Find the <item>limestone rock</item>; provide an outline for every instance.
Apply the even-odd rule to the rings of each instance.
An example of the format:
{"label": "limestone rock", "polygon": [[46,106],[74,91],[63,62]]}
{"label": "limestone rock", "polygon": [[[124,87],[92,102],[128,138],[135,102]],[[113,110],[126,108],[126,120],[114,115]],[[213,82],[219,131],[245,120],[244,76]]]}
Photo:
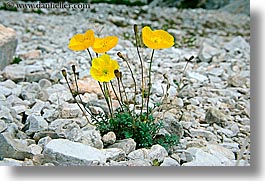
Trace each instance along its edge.
{"label": "limestone rock", "polygon": [[32,156],[31,150],[25,145],[20,142],[19,142],[15,140],[11,136],[11,134],[7,133],[1,133],[0,136],[0,157],[7,158],[12,158],[20,160],[24,160],[26,158],[31,158]]}
{"label": "limestone rock", "polygon": [[45,146],[43,153],[44,155],[44,163],[52,163],[57,166],[89,166],[98,165],[102,164],[106,162],[106,158],[105,154],[101,151],[97,149],[90,146],[79,143],[74,142],[64,139],[55,139],[51,141]]}
{"label": "limestone rock", "polygon": [[120,140],[118,141],[114,144],[109,146],[108,148],[120,148],[124,150],[126,154],[128,154],[133,151],[134,151],[136,147],[136,143],[133,139],[129,138],[129,139]]}
{"label": "limestone rock", "polygon": [[17,44],[18,42],[16,33],[12,28],[8,28],[0,24],[0,70],[1,70],[6,66],[12,62],[13,58],[14,55],[16,50]]}

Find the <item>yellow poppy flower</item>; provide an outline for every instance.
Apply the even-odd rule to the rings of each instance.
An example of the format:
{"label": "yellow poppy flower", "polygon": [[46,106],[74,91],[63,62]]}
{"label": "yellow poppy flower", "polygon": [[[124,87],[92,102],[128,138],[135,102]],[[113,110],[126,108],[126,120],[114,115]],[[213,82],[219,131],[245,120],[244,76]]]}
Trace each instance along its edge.
{"label": "yellow poppy flower", "polygon": [[105,54],[103,54],[103,55],[97,58],[94,58],[92,61],[92,66],[90,70],[90,73],[93,78],[98,81],[103,82],[108,82],[114,78],[115,78],[115,74],[114,71],[119,69],[119,66],[117,61],[111,59],[109,55]]}
{"label": "yellow poppy flower", "polygon": [[103,38],[95,38],[94,45],[93,43],[92,49],[97,53],[104,53],[108,51],[117,45],[118,41],[118,37],[114,36],[107,36]]}
{"label": "yellow poppy flower", "polygon": [[174,44],[174,37],[167,32],[163,30],[158,30],[152,31],[150,27],[146,26],[142,29],[142,39],[144,44],[148,47],[152,49],[158,49],[169,48],[173,46]]}
{"label": "yellow poppy flower", "polygon": [[94,34],[93,30],[89,30],[84,34],[77,34],[72,37],[68,46],[69,49],[76,51],[80,51],[85,50],[93,45],[93,44],[95,40]]}

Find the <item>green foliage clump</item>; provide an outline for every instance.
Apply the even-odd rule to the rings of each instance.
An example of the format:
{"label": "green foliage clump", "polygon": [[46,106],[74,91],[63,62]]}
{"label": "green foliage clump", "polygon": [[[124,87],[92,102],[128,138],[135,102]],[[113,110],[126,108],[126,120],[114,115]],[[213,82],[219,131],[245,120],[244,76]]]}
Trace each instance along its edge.
{"label": "green foliage clump", "polygon": [[19,57],[14,57],[14,58],[11,64],[17,64],[23,60]]}
{"label": "green foliage clump", "polygon": [[111,131],[115,133],[118,140],[123,139],[129,138],[133,138],[136,143],[136,148],[146,148],[150,147],[155,144],[159,144],[164,147],[168,152],[173,146],[178,144],[179,138],[177,135],[164,135],[166,136],[160,135],[158,136],[157,134],[162,127],[163,129],[163,122],[155,120],[152,114],[149,114],[147,119],[146,114],[144,114],[141,116],[137,114],[133,115],[128,111],[123,111],[119,109],[113,116],[113,118],[109,119],[104,119],[96,123],[97,128],[101,133],[103,135]]}

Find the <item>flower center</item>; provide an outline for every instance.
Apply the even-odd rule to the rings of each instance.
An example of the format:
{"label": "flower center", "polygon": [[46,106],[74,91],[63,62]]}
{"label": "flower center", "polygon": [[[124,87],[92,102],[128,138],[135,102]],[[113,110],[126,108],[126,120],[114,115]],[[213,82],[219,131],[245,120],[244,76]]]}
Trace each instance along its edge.
{"label": "flower center", "polygon": [[106,76],[108,74],[108,70],[103,70],[102,72],[104,73],[102,74]]}
{"label": "flower center", "polygon": [[161,38],[155,37],[154,39],[153,37],[153,42],[157,44],[161,42]]}

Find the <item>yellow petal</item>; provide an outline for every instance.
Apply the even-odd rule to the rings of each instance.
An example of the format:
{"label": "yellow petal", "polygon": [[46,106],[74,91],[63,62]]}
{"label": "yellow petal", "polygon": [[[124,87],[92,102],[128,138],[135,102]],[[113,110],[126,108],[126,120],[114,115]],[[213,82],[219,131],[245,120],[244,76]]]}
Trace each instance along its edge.
{"label": "yellow petal", "polygon": [[105,54],[104,54],[99,57],[92,60],[92,66],[90,70],[90,73],[93,78],[98,81],[103,82],[108,82],[114,78],[115,78],[114,70],[119,69],[119,66],[117,61],[111,59],[109,55]]}
{"label": "yellow petal", "polygon": [[87,46],[91,47],[94,43],[95,39],[94,32],[93,30],[88,30],[87,32],[86,30],[85,37],[85,42],[83,43],[87,44]]}
{"label": "yellow petal", "polygon": [[172,47],[174,44],[174,37],[165,31],[163,30],[158,30],[152,31],[150,27],[147,26],[142,29],[142,39],[144,44],[148,47],[154,49],[159,49]]}
{"label": "yellow petal", "polygon": [[73,50],[78,51],[86,49],[86,47],[84,43],[83,43],[85,39],[85,36],[82,34],[77,34],[73,36],[70,41],[69,46],[68,44],[69,49]]}
{"label": "yellow petal", "polygon": [[84,34],[77,34],[72,37],[70,41],[68,46],[70,50],[78,51],[85,50],[93,45],[95,39],[93,30],[89,30]]}
{"label": "yellow petal", "polygon": [[118,37],[114,36],[107,36],[103,38],[95,38],[95,39],[92,49],[97,53],[104,53],[108,51],[117,45],[118,41]]}

